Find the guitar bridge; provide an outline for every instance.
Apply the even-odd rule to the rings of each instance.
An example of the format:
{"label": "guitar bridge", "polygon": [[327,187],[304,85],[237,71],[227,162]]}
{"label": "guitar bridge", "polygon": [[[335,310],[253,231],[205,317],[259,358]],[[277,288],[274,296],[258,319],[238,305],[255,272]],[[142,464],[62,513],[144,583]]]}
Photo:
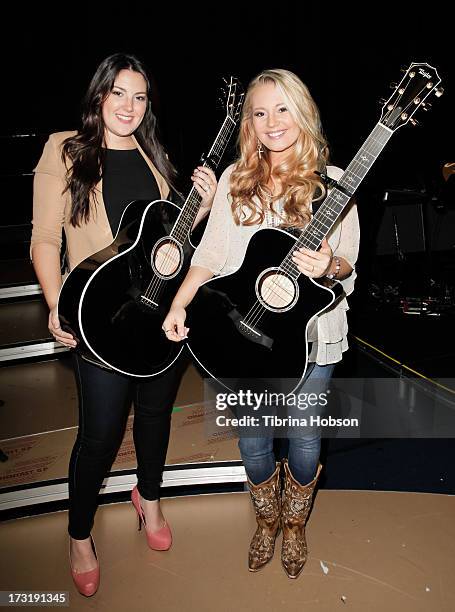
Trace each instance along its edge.
{"label": "guitar bridge", "polygon": [[156,309],[158,308],[158,304],[143,295],[141,295],[140,298],[141,303],[154,309]]}
{"label": "guitar bridge", "polygon": [[273,340],[259,331],[255,328],[249,325],[243,321],[240,313],[236,309],[232,309],[228,314],[229,318],[233,321],[238,331],[245,337],[249,340],[258,344],[262,345],[266,348],[271,349],[273,344]]}

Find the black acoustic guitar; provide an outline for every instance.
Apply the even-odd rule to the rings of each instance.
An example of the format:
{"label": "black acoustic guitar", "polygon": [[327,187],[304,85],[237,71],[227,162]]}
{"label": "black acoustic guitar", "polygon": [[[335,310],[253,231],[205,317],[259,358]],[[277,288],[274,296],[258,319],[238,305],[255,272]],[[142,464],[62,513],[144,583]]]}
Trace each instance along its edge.
{"label": "black acoustic guitar", "polygon": [[381,118],[342,176],[331,190],[309,224],[297,237],[281,229],[260,229],[251,238],[241,268],[234,273],[209,280],[201,286],[188,310],[187,324],[190,329],[187,346],[197,361],[211,377],[217,380],[222,386],[235,392],[253,390],[257,392],[278,391],[287,395],[298,388],[306,372],[308,355],[311,349],[307,336],[308,327],[317,315],[329,308],[342,294],[341,283],[311,279],[301,274],[292,259],[293,251],[302,246],[316,251],[337,221],[367,173],[396,129],[410,122],[415,123],[413,116],[419,107],[428,108],[427,99],[432,95],[440,96],[443,90],[438,88],[440,79],[436,70],[427,64],[412,63],[383,107]]}
{"label": "black acoustic guitar", "polygon": [[[188,267],[192,249],[188,239],[192,226],[200,207],[201,197],[193,186],[182,208],[166,200],[131,202],[124,210],[114,242],[108,247],[84,260],[72,271],[63,284],[59,297],[58,312],[62,328],[72,334],[78,343],[77,350],[89,360],[131,376],[146,377],[158,375],[176,360],[183,347],[168,341],[162,331],[162,321]],[[238,122],[244,95],[241,85],[234,77],[225,81],[225,119],[210,150],[202,165],[217,168]]]}

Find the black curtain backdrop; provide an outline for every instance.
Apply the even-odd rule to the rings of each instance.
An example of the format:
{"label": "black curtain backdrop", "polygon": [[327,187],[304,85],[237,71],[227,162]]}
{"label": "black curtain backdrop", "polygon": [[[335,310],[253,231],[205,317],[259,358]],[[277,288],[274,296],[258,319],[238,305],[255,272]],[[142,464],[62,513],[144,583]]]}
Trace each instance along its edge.
{"label": "black curtain backdrop", "polygon": [[442,4],[433,3],[420,12],[409,6],[363,5],[357,8],[323,6],[309,9],[305,3],[276,3],[218,4],[193,4],[182,9],[178,4],[161,8],[158,17],[155,4],[104,8],[102,17],[95,17],[84,5],[66,7],[67,13],[30,15],[27,11],[6,20],[11,38],[2,37],[4,108],[1,134],[37,132],[43,133],[78,128],[80,101],[98,63],[107,55],[120,50],[137,54],[145,61],[155,78],[156,107],[163,141],[182,175],[186,177],[213,140],[223,116],[217,110],[217,89],[222,75],[236,74],[245,84],[262,69],[280,67],[294,71],[306,82],[320,108],[324,127],[330,143],[333,162],[343,168],[347,165],[380,117],[379,99],[390,96],[390,82],[399,81],[401,68],[413,61],[427,62],[438,67],[446,92],[427,114],[420,111],[422,127],[405,126],[395,134],[367,180],[369,186],[403,184],[410,187],[438,180],[442,163],[453,160],[451,108],[449,73],[453,59],[450,52],[449,23]]}

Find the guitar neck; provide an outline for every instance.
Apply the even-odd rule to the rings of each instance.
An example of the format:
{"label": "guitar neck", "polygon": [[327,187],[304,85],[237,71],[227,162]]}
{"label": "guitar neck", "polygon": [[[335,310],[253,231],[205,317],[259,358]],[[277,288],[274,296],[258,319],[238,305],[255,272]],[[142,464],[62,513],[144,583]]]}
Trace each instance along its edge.
{"label": "guitar neck", "polygon": [[337,182],[337,186],[332,189],[311,221],[302,232],[294,247],[287,255],[280,267],[296,279],[301,274],[292,259],[292,255],[296,248],[305,247],[315,251],[319,249],[323,240],[328,234],[343,212],[345,208],[392,135],[393,131],[379,122],[364,143],[342,176]]}
{"label": "guitar neck", "polygon": [[[176,241],[183,245],[189,234],[201,205],[201,196],[193,186],[185,202],[170,234]],[[228,115],[225,119],[211,148],[207,156],[207,160],[203,164],[204,167],[210,167],[215,170],[219,165],[222,157],[227,147],[229,141],[236,126],[236,122]]]}

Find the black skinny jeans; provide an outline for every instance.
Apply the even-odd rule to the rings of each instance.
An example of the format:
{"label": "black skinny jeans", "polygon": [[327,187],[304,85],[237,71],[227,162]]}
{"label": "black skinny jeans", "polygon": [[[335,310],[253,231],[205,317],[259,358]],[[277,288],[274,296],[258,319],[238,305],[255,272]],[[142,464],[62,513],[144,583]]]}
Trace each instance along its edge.
{"label": "black skinny jeans", "polygon": [[186,362],[180,359],[162,375],[144,379],[128,377],[93,365],[74,354],[73,358],[79,397],[79,427],[69,466],[69,519],[68,532],[74,539],[85,539],[89,537],[93,525],[99,490],[115,459],[123,437],[132,399],[134,403],[134,415],[133,436],[137,460],[138,489],[142,497],[148,500],[158,500],[169,439],[172,409]]}

